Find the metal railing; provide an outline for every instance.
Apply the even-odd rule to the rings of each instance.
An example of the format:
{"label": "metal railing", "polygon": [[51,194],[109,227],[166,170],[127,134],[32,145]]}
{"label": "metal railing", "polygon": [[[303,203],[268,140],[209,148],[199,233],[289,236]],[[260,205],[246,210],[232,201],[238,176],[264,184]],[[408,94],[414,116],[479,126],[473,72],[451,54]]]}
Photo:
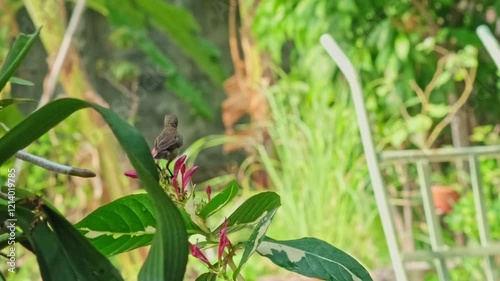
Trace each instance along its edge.
{"label": "metal railing", "polygon": [[[431,251],[419,251],[403,254],[403,261],[430,261],[434,262],[440,280],[451,280],[446,264],[446,258],[459,257],[484,256],[486,281],[495,281],[496,272],[494,258],[494,254],[500,254],[500,242],[492,242],[490,235],[490,230],[487,218],[487,213],[482,184],[482,179],[479,168],[478,157],[482,156],[487,157],[492,157],[500,155],[500,146],[478,146],[474,147],[454,148],[443,148],[424,151],[422,150],[384,151],[379,154],[381,165],[400,163],[416,163],[425,215],[428,228],[431,247]],[[444,244],[442,240],[442,233],[439,221],[433,203],[430,180],[431,175],[429,162],[450,162],[459,159],[464,159],[468,160],[475,209],[480,241],[480,246],[475,246],[457,247],[451,248]]]}
{"label": "metal railing", "polygon": [[[478,157],[500,155],[500,146],[492,146],[457,148],[446,148],[423,150],[384,151],[377,154],[373,141],[363,97],[361,83],[353,65],[330,35],[325,34],[321,37],[320,42],[345,76],[350,86],[361,134],[363,146],[375,197],[395,275],[397,281],[408,281],[405,263],[412,261],[429,261],[433,262],[440,280],[450,280],[446,259],[454,257],[477,256],[484,256],[486,281],[497,281],[494,254],[500,254],[500,243],[491,240],[478,161]],[[431,175],[430,162],[440,162],[455,161],[459,159],[468,160],[477,221],[479,230],[480,246],[472,246],[450,247],[443,243],[441,227],[434,207],[430,181]],[[394,219],[381,171],[382,166],[399,162],[415,163],[417,167],[418,177],[431,249],[414,251],[407,253],[402,253],[399,247],[394,225]],[[500,70],[500,48],[487,27],[482,26],[477,29],[478,35]]]}

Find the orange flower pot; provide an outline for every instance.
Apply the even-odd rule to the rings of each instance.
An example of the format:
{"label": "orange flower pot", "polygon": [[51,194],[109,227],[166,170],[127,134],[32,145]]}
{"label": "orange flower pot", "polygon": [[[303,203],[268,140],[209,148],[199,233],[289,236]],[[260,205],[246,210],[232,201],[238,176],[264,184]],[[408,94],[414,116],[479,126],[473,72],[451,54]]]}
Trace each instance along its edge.
{"label": "orange flower pot", "polygon": [[433,185],[431,189],[433,198],[434,205],[437,211],[437,213],[441,215],[450,213],[454,204],[460,199],[460,195],[452,186]]}

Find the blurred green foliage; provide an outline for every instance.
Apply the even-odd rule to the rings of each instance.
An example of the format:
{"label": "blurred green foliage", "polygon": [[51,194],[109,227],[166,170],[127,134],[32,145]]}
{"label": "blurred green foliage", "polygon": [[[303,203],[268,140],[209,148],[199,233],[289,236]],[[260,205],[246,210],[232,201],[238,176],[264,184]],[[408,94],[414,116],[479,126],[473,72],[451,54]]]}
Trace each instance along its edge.
{"label": "blurred green foliage", "polygon": [[[226,76],[219,61],[219,50],[200,36],[200,27],[190,12],[182,7],[163,1],[156,0],[148,1],[113,1],[93,0],[88,2],[88,6],[106,17],[113,28],[110,38],[115,47],[120,49],[139,48],[157,68],[157,72],[166,78],[164,83],[165,87],[190,104],[194,112],[203,117],[210,119],[214,117],[213,111],[209,106],[205,93],[188,80],[171,58],[167,56],[160,46],[150,38],[149,31],[155,29],[160,31],[171,39],[178,49],[193,61],[215,84],[220,85]],[[111,69],[113,74],[120,74],[119,70],[123,71],[126,64],[122,61],[111,63],[115,66]],[[151,90],[154,85],[145,84],[146,90]],[[119,75],[116,79],[124,78]],[[130,62],[127,66],[132,66]]]}
{"label": "blurred green foliage", "polygon": [[[480,124],[497,123],[499,119],[499,78],[497,70],[475,33],[476,27],[484,23],[494,30],[495,21],[487,18],[488,13],[500,14],[500,2],[490,0],[470,2],[446,1],[429,2],[380,0],[374,1],[274,0],[259,2],[253,28],[253,32],[262,50],[270,52],[281,79],[271,91],[270,100],[273,116],[270,131],[276,150],[278,162],[265,164],[274,184],[287,190],[291,199],[283,199],[283,207],[287,209],[287,202],[295,202],[290,211],[302,215],[301,222],[283,222],[292,225],[287,231],[304,231],[302,225],[315,223],[341,229],[358,229],[350,234],[350,241],[357,241],[356,245],[346,245],[346,250],[356,255],[371,266],[375,266],[380,259],[387,256],[376,251],[359,253],[354,248],[362,243],[370,243],[356,225],[356,220],[370,212],[361,212],[352,205],[346,209],[336,206],[337,202],[358,202],[365,195],[364,208],[376,213],[370,189],[363,188],[363,176],[367,178],[358,136],[355,130],[347,132],[342,129],[357,127],[351,102],[344,95],[347,86],[342,77],[318,47],[320,34],[330,33],[346,52],[360,73],[377,149],[409,149],[450,145],[452,136],[448,128],[432,131],[451,113],[450,98],[459,99],[463,94],[468,100],[465,104],[468,114]],[[389,187],[395,187],[397,193],[402,190],[403,175],[390,168],[386,173]],[[367,220],[362,229],[373,227],[373,236],[382,233],[374,221]],[[322,202],[308,200],[315,192],[330,197]],[[416,179],[415,169],[406,166],[404,177]],[[464,95],[469,78],[474,86],[469,96]],[[423,218],[422,208],[415,208],[416,222]],[[341,233],[327,237],[338,246]],[[329,154],[329,149],[348,154],[339,156]],[[298,204],[305,199],[315,210]],[[418,87],[422,92],[427,91],[425,99],[417,93]],[[415,225],[420,238],[425,230]],[[327,224],[329,213],[335,218]],[[304,188],[320,181],[314,188]],[[322,234],[327,236],[328,231],[323,227]],[[429,135],[436,139],[429,142]],[[454,176],[446,173],[445,178]],[[327,177],[338,175],[335,179]]]}
{"label": "blurred green foliage", "polygon": [[[477,26],[485,23],[485,14],[489,9],[500,13],[500,5],[495,1],[478,1],[464,8],[456,1],[434,1],[426,6],[418,1],[372,1],[368,3],[361,1],[296,1],[275,1],[262,2],[258,7],[257,15],[253,29],[261,46],[270,51],[275,62],[287,67],[296,63],[295,59],[303,52],[318,44],[318,37],[327,31],[333,35],[359,69],[361,78],[364,84],[368,108],[372,114],[375,138],[384,147],[393,147],[400,148],[405,137],[417,131],[430,127],[430,118],[438,118],[445,113],[448,94],[459,93],[464,71],[455,66],[462,64],[467,67],[476,63],[470,55],[474,48],[480,49],[478,77],[472,101],[475,108],[481,108],[481,112],[475,112],[480,120],[490,120],[500,116],[494,106],[499,104],[497,89],[498,77],[491,75],[496,69],[490,58],[486,54],[474,31]],[[448,59],[446,67],[451,73],[444,72],[439,79],[430,101],[433,105],[429,116],[415,115],[410,124],[413,131],[405,131],[405,124],[395,120],[395,116],[400,117],[401,106],[406,108],[411,116],[421,111],[421,105],[408,81],[413,80],[419,85],[427,85],[431,80],[441,54],[435,50],[437,46],[438,50],[457,54]]]}

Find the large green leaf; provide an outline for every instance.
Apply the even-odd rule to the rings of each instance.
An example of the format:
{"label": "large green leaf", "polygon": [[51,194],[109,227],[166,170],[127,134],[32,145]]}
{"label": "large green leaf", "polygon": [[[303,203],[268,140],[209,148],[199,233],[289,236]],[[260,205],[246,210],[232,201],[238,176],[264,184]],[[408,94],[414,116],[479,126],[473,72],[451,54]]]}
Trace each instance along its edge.
{"label": "large green leaf", "polygon": [[[39,268],[43,280],[57,281],[76,280],[77,273],[72,268],[71,262],[66,258],[63,247],[59,242],[55,233],[51,231],[46,221],[42,221],[36,224],[32,224],[35,218],[31,210],[27,208],[18,205],[16,209],[16,214],[17,222],[21,228],[25,233],[29,233],[28,238],[36,255]],[[58,268],[58,270],[53,269]]]}
{"label": "large green leaf", "polygon": [[290,271],[296,272],[305,276],[316,278],[323,280],[352,281],[355,280],[367,281],[371,281],[372,279],[366,269],[358,262],[346,253],[323,241],[315,238],[305,238],[294,240],[280,241],[265,237],[261,244],[257,247],[257,253],[270,259],[273,263]]}
{"label": "large green leaf", "polygon": [[160,186],[157,170],[149,149],[143,137],[136,129],[120,118],[110,110],[94,104],[75,99],[60,99],[46,105],[33,113],[3,136],[0,140],[0,164],[3,163],[17,151],[25,147],[74,112],[83,108],[91,107],[98,111],[109,125],[119,142],[126,152],[152,202],[155,210],[155,216],[158,221],[150,252],[139,275],[139,280],[182,280],[187,262],[188,248],[187,235],[182,217],[173,203]]}
{"label": "large green leaf", "polygon": [[[41,275],[44,280],[99,280],[103,281],[114,280],[123,280],[119,273],[109,260],[98,251],[63,217],[56,211],[55,211],[41,199],[36,197],[26,199],[21,199],[16,201],[16,220],[14,224],[21,228],[30,245],[29,249],[33,251],[36,255]],[[0,217],[4,222],[8,213],[7,206],[2,204],[0,207]],[[47,219],[41,219],[42,216]]]}
{"label": "large green leaf", "polygon": [[[73,269],[76,273],[77,278],[74,280],[101,280],[106,281],[119,280],[123,280],[118,271],[113,266],[109,260],[101,253],[69,222],[59,213],[46,205],[43,205],[43,210],[47,217],[50,225],[57,238],[60,245],[61,245],[66,258],[71,264]],[[49,269],[53,270],[60,267],[56,264],[52,264]]]}
{"label": "large green leaf", "polygon": [[[228,224],[228,228],[227,233],[231,233],[255,223],[264,215],[269,212],[273,211],[281,205],[280,198],[276,193],[272,192],[263,192],[253,196],[248,199],[242,204],[227,218]],[[215,233],[219,233],[222,226],[222,224],[213,232]]]}
{"label": "large green leaf", "polygon": [[110,256],[135,249],[136,248],[151,244],[156,227],[156,221],[154,217],[154,209],[152,203],[147,194],[132,194],[134,195],[125,196],[98,208],[74,226],[82,231],[92,244],[104,254]]}
{"label": "large green leaf", "polygon": [[[147,194],[133,194],[118,199],[100,207],[95,210],[75,225],[91,241],[94,246],[107,256],[111,256],[145,246],[150,245],[154,234],[156,231],[156,220],[154,216],[154,208],[150,198]],[[189,215],[182,210],[181,213],[187,228],[187,233],[191,234],[198,233],[203,233],[203,231],[189,219]]]}
{"label": "large green leaf", "polygon": [[9,52],[5,61],[0,69],[0,92],[2,90],[22,61],[31,47],[35,39],[37,38],[40,31],[39,27],[35,32],[35,33],[27,35],[25,34],[20,34],[16,39],[12,47]]}
{"label": "large green leaf", "polygon": [[237,194],[240,188],[238,184],[233,180],[224,190],[212,198],[212,200],[207,203],[200,211],[199,216],[203,219],[205,219],[219,210],[229,203]]}
{"label": "large green leaf", "polygon": [[249,238],[245,243],[244,251],[239,264],[233,275],[233,278],[236,279],[242,266],[247,262],[250,257],[257,249],[260,244],[264,238],[268,228],[271,223],[273,218],[277,211],[277,208],[266,214],[256,226]]}

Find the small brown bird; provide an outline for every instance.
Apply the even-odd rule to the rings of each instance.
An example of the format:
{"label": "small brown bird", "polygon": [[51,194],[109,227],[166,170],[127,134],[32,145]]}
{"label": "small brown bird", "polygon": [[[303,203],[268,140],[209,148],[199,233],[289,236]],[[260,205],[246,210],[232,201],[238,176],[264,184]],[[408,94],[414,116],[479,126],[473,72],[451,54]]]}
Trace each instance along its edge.
{"label": "small brown bird", "polygon": [[169,164],[175,159],[183,143],[183,139],[182,135],[177,132],[178,120],[177,116],[173,114],[167,114],[164,119],[164,127],[160,135],[156,138],[154,142],[152,154],[154,159],[164,159],[168,160],[166,165],[167,169],[172,177],[172,172],[168,168]]}

